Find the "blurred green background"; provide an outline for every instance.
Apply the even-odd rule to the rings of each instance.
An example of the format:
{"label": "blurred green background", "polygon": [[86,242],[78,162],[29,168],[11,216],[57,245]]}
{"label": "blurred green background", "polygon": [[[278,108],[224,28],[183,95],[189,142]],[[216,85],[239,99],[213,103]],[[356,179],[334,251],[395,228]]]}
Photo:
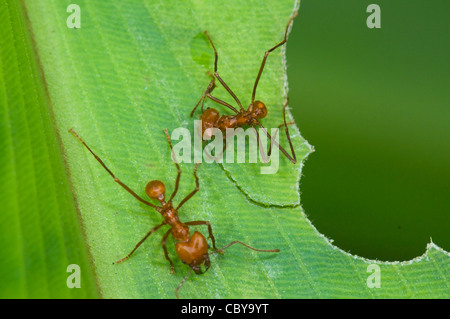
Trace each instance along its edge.
{"label": "blurred green background", "polygon": [[[301,181],[302,205],[313,224],[340,248],[365,257],[386,260],[406,260],[422,254],[431,237],[433,242],[450,251],[450,164],[450,20],[450,0],[419,1],[302,0],[300,10],[288,42],[287,52],[290,105],[302,134],[315,148],[306,163]],[[373,2],[381,7],[381,29],[368,29],[366,7]]]}

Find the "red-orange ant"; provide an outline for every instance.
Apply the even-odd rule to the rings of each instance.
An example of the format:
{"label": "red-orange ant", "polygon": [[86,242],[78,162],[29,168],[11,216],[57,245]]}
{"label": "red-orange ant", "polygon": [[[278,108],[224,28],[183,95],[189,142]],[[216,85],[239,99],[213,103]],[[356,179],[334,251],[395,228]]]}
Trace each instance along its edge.
{"label": "red-orange ant", "polygon": [[[244,126],[252,126],[256,133],[257,139],[261,147],[259,135],[254,125],[259,126],[269,138],[271,142],[268,154],[270,156],[272,144],[273,142],[292,163],[296,163],[296,157],[287,126],[294,123],[286,123],[285,110],[287,106],[288,102],[284,103],[283,110],[284,123],[278,127],[284,126],[286,134],[291,150],[292,156],[287,153],[285,149],[275,142],[259,120],[267,116],[267,109],[264,103],[255,99],[256,94],[256,90],[268,56],[274,50],[287,42],[287,35],[289,27],[292,21],[297,16],[296,12],[289,20],[285,32],[284,39],[279,43],[267,51],[266,51],[254,84],[251,102],[247,110],[244,109],[239,99],[222,79],[219,75],[217,71],[218,53],[207,31],[204,31],[214,51],[215,58],[214,65],[214,75],[210,75],[212,79],[199,101],[191,112],[190,116],[192,117],[196,109],[201,102],[202,113],[201,117],[202,123],[201,131],[202,137],[206,129],[211,128],[216,128],[221,130],[225,139],[226,128],[236,128]],[[234,107],[226,102],[210,95],[216,86],[215,81],[216,77],[240,107],[239,111]],[[213,108],[209,108],[203,111],[204,102],[207,97],[222,105],[227,107],[236,113],[235,115],[224,115],[220,116],[219,112]]]}
{"label": "red-orange ant", "polygon": [[[197,171],[199,163],[195,164],[194,175],[196,185],[195,189],[184,198],[175,209],[172,202],[178,190],[181,173],[181,169],[175,158],[170,137],[167,130],[164,130],[172,155],[177,171],[177,175],[175,183],[175,188],[168,201],[165,198],[165,187],[164,183],[158,180],[153,180],[148,183],[145,188],[145,192],[151,199],[159,201],[162,206],[157,206],[149,202],[142,198],[117,178],[105,164],[73,129],[68,130],[79,140],[113,178],[116,182],[139,201],[153,208],[162,215],[164,219],[161,224],[154,227],[140,240],[129,254],[116,263],[120,263],[128,259],[149,236],[165,225],[171,226],[164,235],[161,242],[164,251],[165,257],[170,263],[171,273],[175,272],[174,265],[168,254],[166,242],[171,233],[176,242],[175,247],[176,252],[181,261],[190,266],[190,270],[175,290],[175,294],[178,299],[178,291],[191,273],[193,271],[197,274],[202,274],[208,270],[210,266],[210,262],[209,255],[216,253],[223,253],[224,250],[233,245],[238,243],[250,249],[261,252],[279,252],[279,249],[267,250],[256,249],[245,244],[239,241],[234,241],[225,246],[220,249],[217,249],[214,236],[209,221],[192,221],[184,223],[179,220],[178,213],[179,208],[190,199],[199,189],[199,179],[197,175]],[[200,232],[195,231],[191,236],[189,226],[195,226],[198,225],[207,225],[210,238],[214,249],[212,252],[208,252],[209,246],[206,239]]]}

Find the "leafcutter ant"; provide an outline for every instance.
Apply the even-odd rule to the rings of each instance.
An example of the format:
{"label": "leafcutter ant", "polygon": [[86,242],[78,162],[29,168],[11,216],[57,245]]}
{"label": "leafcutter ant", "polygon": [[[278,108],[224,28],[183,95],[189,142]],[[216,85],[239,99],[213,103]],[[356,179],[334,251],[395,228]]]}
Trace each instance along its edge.
{"label": "leafcutter ant", "polygon": [[[128,255],[116,262],[118,264],[130,258],[132,255],[147,238],[162,227],[166,225],[170,227],[163,236],[161,243],[165,257],[170,265],[171,273],[175,272],[173,263],[169,256],[166,244],[168,238],[171,234],[176,242],[175,247],[176,253],[182,262],[189,266],[190,270],[175,290],[175,294],[178,299],[178,291],[191,273],[202,274],[210,268],[210,262],[209,255],[217,253],[223,253],[224,250],[235,244],[240,244],[250,249],[260,252],[279,252],[279,249],[265,250],[257,249],[238,241],[234,241],[225,246],[220,249],[217,248],[211,225],[208,221],[198,221],[182,222],[179,220],[178,211],[183,205],[195,195],[199,189],[199,179],[197,175],[198,163],[194,167],[194,176],[196,187],[180,202],[176,208],[173,205],[173,199],[178,191],[181,174],[181,170],[179,165],[175,158],[170,137],[167,130],[164,130],[177,171],[174,191],[166,202],[165,190],[165,186],[163,182],[158,180],[153,180],[148,183],[145,188],[145,192],[150,199],[158,201],[160,206],[155,205],[141,197],[115,176],[109,168],[104,163],[74,130],[68,130],[81,142],[116,182],[134,197],[141,202],[153,208],[162,215],[164,220],[158,225],[154,227],[138,242],[134,248]],[[200,232],[196,231],[191,235],[190,226],[196,226],[199,225],[207,225],[209,236],[212,242],[213,250],[209,252],[210,248],[205,238]]]}
{"label": "leafcutter ant", "polygon": [[[289,20],[285,30],[284,39],[279,43],[265,52],[259,71],[254,84],[251,102],[246,111],[243,107],[239,99],[219,75],[217,70],[218,54],[214,44],[208,32],[204,32],[208,39],[214,51],[215,60],[214,61],[214,74],[210,74],[212,79],[199,101],[193,109],[190,115],[192,117],[195,111],[200,104],[202,113],[201,117],[202,123],[201,131],[202,137],[206,130],[212,128],[218,128],[222,133],[225,138],[227,128],[236,128],[246,126],[252,126],[255,131],[258,142],[261,148],[260,138],[255,126],[259,126],[271,141],[268,154],[270,156],[272,145],[274,143],[290,161],[295,164],[297,160],[292,143],[290,138],[288,126],[294,123],[286,123],[286,109],[288,102],[283,105],[283,113],[284,123],[277,128],[285,127],[285,131],[291,150],[292,156],[287,153],[287,151],[276,142],[260,122],[260,120],[266,117],[268,112],[265,104],[259,100],[255,100],[258,84],[266,63],[267,58],[271,52],[286,43],[289,26],[298,13],[295,13]],[[238,104],[239,110],[228,103],[211,95],[216,86],[215,79],[217,79]],[[206,97],[232,110],[237,114],[231,115],[224,115],[220,116],[219,111],[213,108],[203,109]]]}

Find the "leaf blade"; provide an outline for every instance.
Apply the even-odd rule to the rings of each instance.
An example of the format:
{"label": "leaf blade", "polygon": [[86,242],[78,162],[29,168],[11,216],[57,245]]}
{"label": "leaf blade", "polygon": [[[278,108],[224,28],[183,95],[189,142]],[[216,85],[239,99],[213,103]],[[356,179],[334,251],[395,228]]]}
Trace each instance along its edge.
{"label": "leaf blade", "polygon": [[[43,80],[35,57],[24,14],[20,2],[8,1],[1,4],[1,15],[2,45],[0,49],[0,97],[1,103],[0,116],[5,124],[1,126],[0,135],[2,151],[1,186],[0,196],[4,209],[1,216],[0,230],[2,246],[0,254],[5,257],[0,266],[0,279],[2,283],[0,294],[3,298],[90,298],[98,296],[94,277],[85,247],[61,152],[59,141],[54,130]],[[66,270],[70,263],[77,263],[82,269],[80,278],[83,283],[82,288],[73,290],[68,288],[66,281],[69,274]]]}
{"label": "leaf blade", "polygon": [[[197,62],[209,60],[202,55],[211,53],[210,48],[193,48],[194,40],[205,28],[209,30],[218,46],[223,75],[239,96],[250,96],[253,78],[259,67],[260,54],[279,39],[294,6],[291,1],[277,2],[276,7],[269,9],[270,3],[265,3],[257,10],[250,4],[244,6],[231,2],[217,4],[195,1],[180,4],[136,1],[126,6],[117,3],[81,2],[83,21],[81,30],[71,30],[60,24],[65,18],[65,3],[52,3],[44,6],[28,1],[29,11],[55,108],[56,121],[66,150],[73,181],[103,296],[107,298],[174,298],[173,291],[184,276],[186,269],[170,250],[178,274],[171,276],[157,236],[148,239],[132,258],[120,265],[111,264],[127,254],[149,229],[160,222],[159,216],[121,190],[98,164],[66,130],[73,126],[122,181],[144,197],[143,187],[151,179],[162,179],[171,192],[176,171],[161,129],[185,126],[193,132],[188,115],[209,81],[205,73],[207,67]],[[268,189],[259,187],[242,168],[226,167],[231,175],[227,176],[220,166],[202,164],[200,171],[200,191],[180,212],[181,220],[210,220],[220,246],[237,239],[260,248],[281,248],[281,254],[260,254],[235,247],[222,256],[214,256],[212,267],[205,276],[191,276],[181,292],[182,297],[201,298],[284,298],[317,297],[340,298],[357,296],[362,298],[391,297],[443,296],[448,285],[441,277],[448,278],[448,254],[432,247],[419,262],[403,263],[382,263],[355,257],[336,248],[317,232],[306,218],[299,204],[297,169],[287,162],[280,169],[278,189],[288,189],[286,193],[274,192],[267,198]],[[271,106],[280,105],[269,109],[274,116],[267,125],[277,125],[281,118],[285,80],[282,58],[273,64],[274,56],[258,91],[265,93]],[[366,287],[367,267],[372,262],[383,268],[383,290],[371,290]],[[192,173],[193,165],[182,164],[183,176],[176,202],[194,188]],[[304,159],[311,149],[299,135],[296,142],[299,159]],[[423,286],[418,278],[418,273],[427,275],[428,284]],[[424,261],[428,258],[438,267],[437,271]],[[273,181],[265,181],[264,186],[273,187]],[[53,29],[55,38],[46,39]],[[64,86],[61,82],[61,71],[65,75]],[[252,28],[248,28],[248,21],[253,21]],[[242,51],[247,46],[252,50]]]}

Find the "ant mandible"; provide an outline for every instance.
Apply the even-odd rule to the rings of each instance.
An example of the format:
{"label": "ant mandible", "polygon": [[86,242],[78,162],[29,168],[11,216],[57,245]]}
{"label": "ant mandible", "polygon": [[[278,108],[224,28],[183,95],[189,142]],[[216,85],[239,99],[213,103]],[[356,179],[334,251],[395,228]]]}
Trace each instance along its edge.
{"label": "ant mandible", "polygon": [[[177,175],[175,183],[175,188],[168,201],[166,201],[164,183],[158,180],[153,180],[148,183],[145,188],[145,192],[149,198],[159,201],[161,206],[157,206],[149,202],[138,195],[115,176],[112,172],[75,131],[71,128],[69,131],[78,139],[113,178],[115,182],[121,186],[134,197],[141,202],[155,209],[164,219],[161,224],[154,227],[138,242],[134,248],[128,255],[116,262],[118,264],[130,258],[142,243],[153,233],[165,225],[171,226],[164,235],[161,242],[165,257],[169,262],[172,274],[175,272],[173,263],[169,256],[166,244],[166,242],[171,233],[176,242],[175,247],[177,255],[183,263],[190,266],[190,270],[175,290],[175,294],[178,299],[178,291],[191,273],[193,271],[197,274],[204,274],[210,267],[210,262],[209,255],[216,253],[223,253],[224,250],[233,245],[238,243],[250,249],[260,252],[279,252],[279,249],[267,250],[256,249],[239,241],[234,241],[225,246],[220,249],[217,249],[214,236],[209,221],[192,221],[183,223],[179,220],[178,211],[182,205],[192,198],[199,189],[199,179],[197,175],[198,163],[194,167],[195,189],[190,193],[174,208],[172,200],[178,192],[181,170],[179,165],[175,158],[170,137],[167,130],[164,130],[172,155],[173,160],[177,169]],[[199,225],[206,225],[214,250],[208,253],[209,247],[206,239],[200,232],[195,231],[191,236],[189,226],[196,226]],[[204,266],[205,270],[201,270]]]}
{"label": "ant mandible", "polygon": [[[256,138],[261,146],[259,135],[255,125],[261,128],[271,141],[268,154],[270,156],[272,144],[273,142],[291,162],[295,164],[297,160],[292,143],[290,138],[288,126],[294,123],[286,123],[286,108],[288,104],[288,99],[283,107],[283,113],[284,123],[277,128],[285,127],[285,131],[291,150],[292,156],[287,153],[285,149],[278,144],[259,121],[267,115],[267,109],[264,103],[255,99],[257,87],[265,65],[268,55],[276,49],[287,42],[287,37],[289,26],[298,13],[296,12],[289,20],[285,31],[284,38],[282,41],[267,51],[266,51],[253,87],[251,102],[246,111],[240,101],[230,88],[219,75],[217,71],[218,53],[208,32],[204,31],[214,51],[215,58],[214,65],[214,75],[210,75],[212,79],[199,101],[191,112],[190,116],[192,117],[197,107],[201,102],[201,109],[202,113],[201,117],[202,123],[201,131],[202,137],[206,130],[210,128],[215,128],[219,129],[225,134],[227,128],[236,128],[248,125],[252,126],[256,133]],[[233,98],[240,107],[239,111],[234,107],[226,102],[210,95],[216,86],[215,81],[216,77],[223,86]],[[235,115],[224,115],[220,116],[219,112],[213,108],[203,109],[204,104],[206,97],[222,105],[227,107],[236,113]]]}

